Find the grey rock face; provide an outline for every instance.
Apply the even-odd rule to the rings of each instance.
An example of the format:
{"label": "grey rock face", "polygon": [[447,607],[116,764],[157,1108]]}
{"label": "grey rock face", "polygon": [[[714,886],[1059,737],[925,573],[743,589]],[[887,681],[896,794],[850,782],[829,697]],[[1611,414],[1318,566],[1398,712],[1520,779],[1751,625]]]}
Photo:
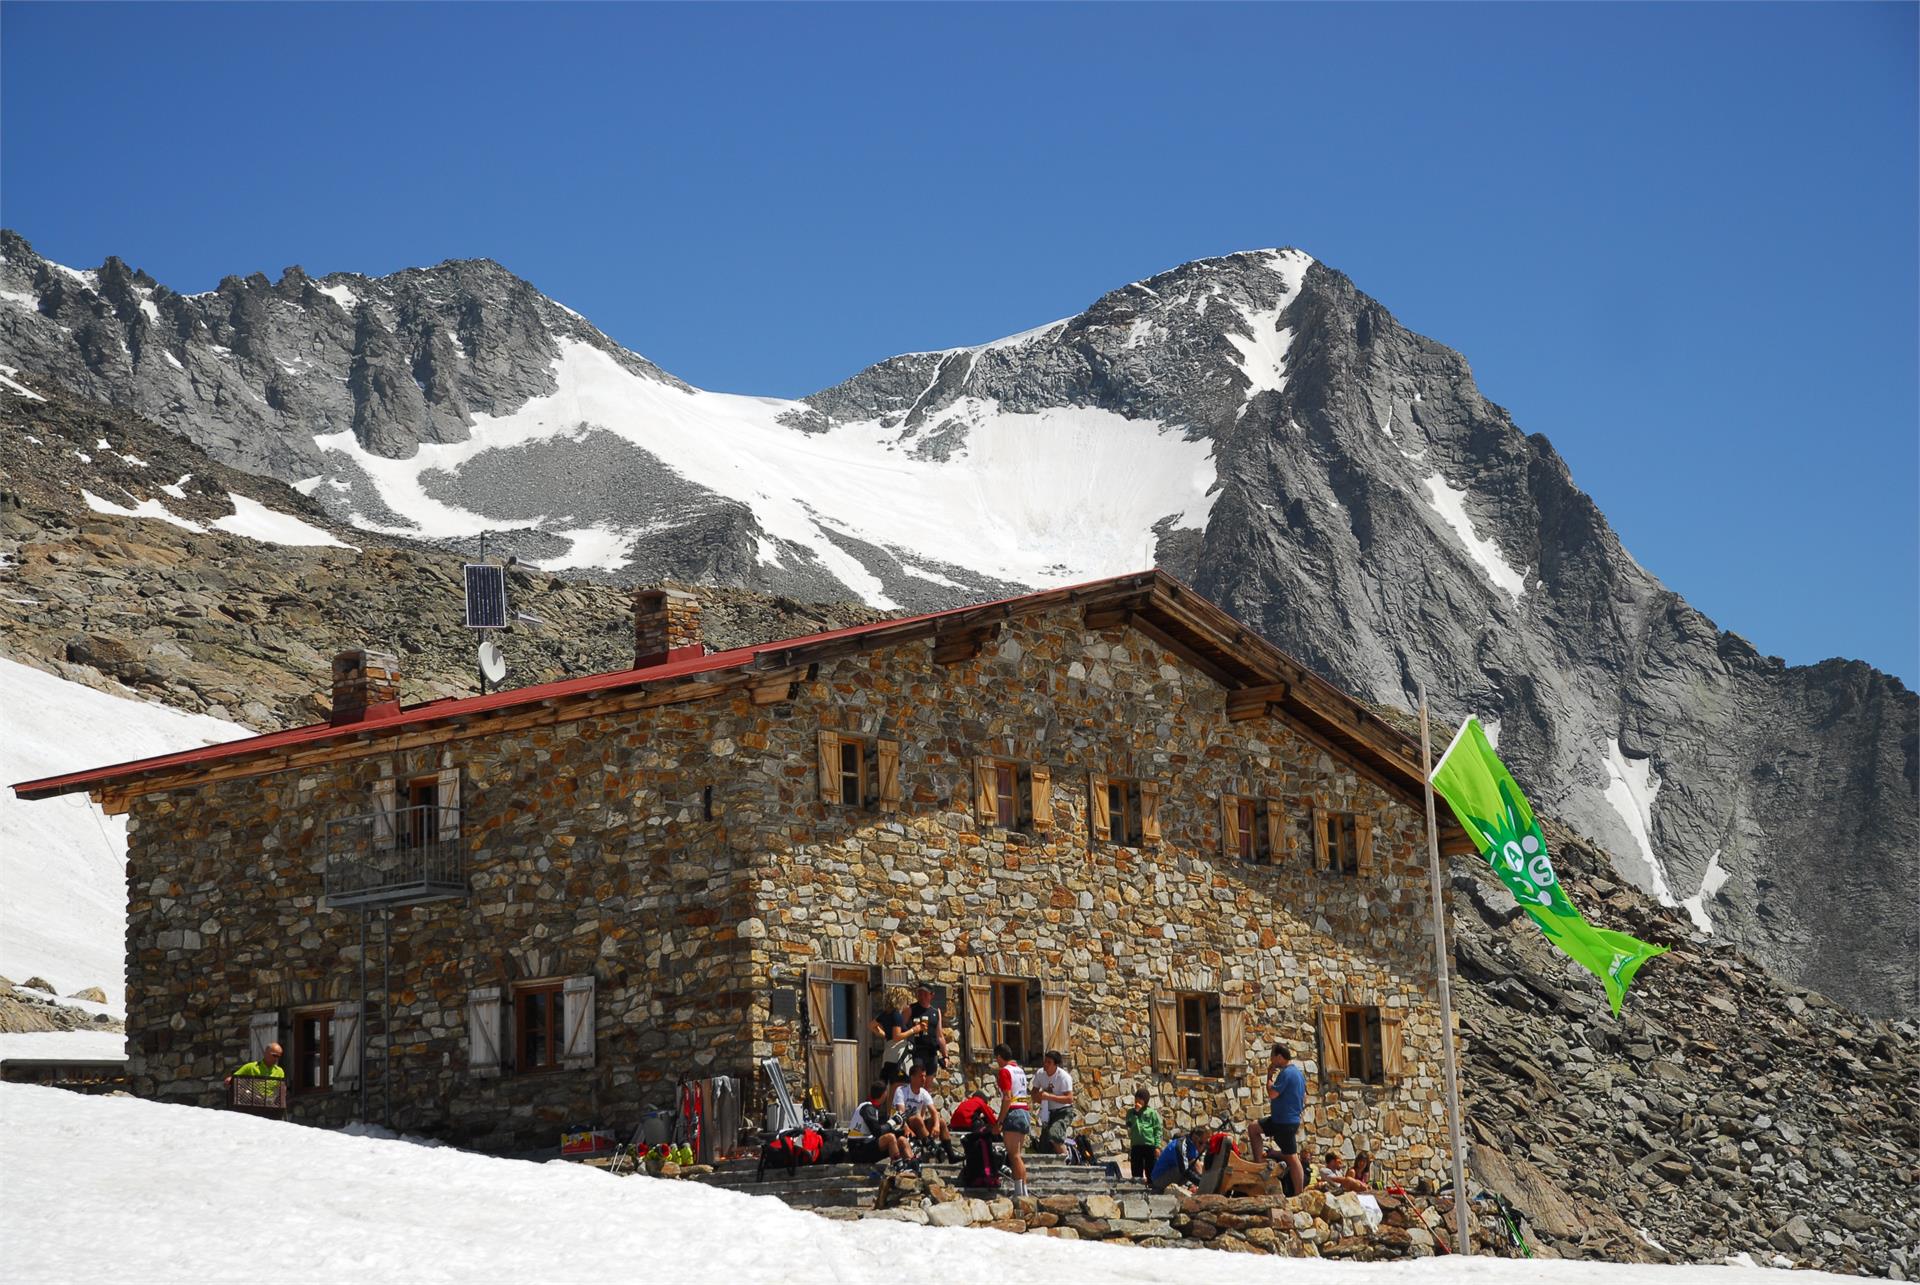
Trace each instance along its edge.
{"label": "grey rock face", "polygon": [[[1566,819],[1615,855],[1620,877],[1675,904],[1698,898],[1698,917],[1784,975],[1874,1013],[1920,1013],[1920,914],[1907,894],[1920,875],[1920,703],[1899,681],[1854,661],[1790,668],[1718,628],[1635,562],[1544,436],[1524,434],[1479,392],[1461,355],[1405,329],[1336,270],[1264,251],[1195,262],[1112,292],[1069,320],[989,345],[894,357],[778,413],[802,443],[854,424],[879,424],[901,458],[942,468],[967,454],[983,416],[1082,408],[1153,422],[1210,448],[1216,479],[1203,530],[1161,519],[1147,531],[1114,531],[1114,548],[1153,557],[1331,679],[1385,704],[1408,708],[1424,684],[1443,724],[1473,711],[1499,727],[1500,748],[1542,809]],[[114,259],[89,275],[53,267],[10,232],[0,237],[0,359],[174,428],[229,464],[291,481],[324,476],[313,497],[337,517],[409,533],[369,475],[380,462],[466,439],[478,415],[504,415],[554,391],[554,358],[563,339],[590,344],[641,379],[686,388],[490,261],[454,262],[383,278],[231,277],[210,295],[182,298]],[[829,523],[812,547],[776,536],[753,501],[717,494],[583,416],[575,431],[474,455],[452,471],[421,474],[424,493],[493,522],[501,546],[537,559],[564,553],[579,529],[615,529],[624,541],[615,579],[689,578],[809,597],[838,596],[926,609],[1018,591],[1019,584]],[[323,449],[314,438],[350,433],[368,458]]]}

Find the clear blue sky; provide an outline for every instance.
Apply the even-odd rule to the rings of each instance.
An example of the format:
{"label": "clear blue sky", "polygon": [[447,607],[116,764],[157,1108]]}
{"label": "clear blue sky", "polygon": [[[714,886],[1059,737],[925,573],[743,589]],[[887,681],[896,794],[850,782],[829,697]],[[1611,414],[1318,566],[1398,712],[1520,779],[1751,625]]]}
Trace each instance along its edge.
{"label": "clear blue sky", "polygon": [[1409,325],[1464,352],[1487,395],[1554,442],[1642,563],[1720,623],[1793,662],[1859,656],[1914,682],[1920,657],[1920,444],[1915,5],[1069,6],[7,5],[0,7],[0,216],[57,261],[91,267],[112,252],[186,292],[250,270],[385,271],[461,256],[492,256],[673,372],[710,389],[792,395],[817,390],[895,352],[985,340],[1078,311],[1106,290],[1198,256],[1291,243],[1344,271]]}

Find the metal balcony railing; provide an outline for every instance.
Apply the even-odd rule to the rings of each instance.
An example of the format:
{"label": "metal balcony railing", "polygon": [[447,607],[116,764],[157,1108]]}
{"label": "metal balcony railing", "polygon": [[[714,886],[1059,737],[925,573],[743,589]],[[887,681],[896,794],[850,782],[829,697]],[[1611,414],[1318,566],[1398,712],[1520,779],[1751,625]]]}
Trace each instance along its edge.
{"label": "metal balcony railing", "polygon": [[467,895],[468,889],[462,841],[458,838],[460,809],[428,804],[329,820],[324,881],[327,900],[332,907],[419,902]]}

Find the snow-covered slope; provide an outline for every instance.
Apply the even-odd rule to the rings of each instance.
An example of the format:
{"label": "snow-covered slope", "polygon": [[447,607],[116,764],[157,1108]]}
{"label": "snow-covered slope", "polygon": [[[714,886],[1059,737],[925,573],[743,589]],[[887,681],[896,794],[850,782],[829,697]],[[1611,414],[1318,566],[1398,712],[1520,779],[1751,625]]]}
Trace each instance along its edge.
{"label": "snow-covered slope", "polygon": [[[892,1285],[907,1279],[962,1285],[1020,1282],[1248,1285],[1754,1285],[1768,1278],[1757,1268],[1628,1266],[1563,1261],[1439,1258],[1395,1265],[1246,1256],[1207,1250],[1143,1249],[982,1230],[925,1228],[884,1221],[833,1223],[767,1198],[644,1177],[616,1178],[580,1165],[499,1160],[439,1147],[286,1125],[232,1113],[0,1083],[0,1169],[14,1198],[0,1200],[0,1234],[6,1278],[21,1285],[91,1278],[153,1282],[253,1282],[265,1275],[307,1280],[402,1280],[416,1282],[663,1280],[675,1284]],[[100,1257],[76,1242],[77,1227]]]}
{"label": "snow-covered slope", "polygon": [[[63,995],[92,985],[103,988],[111,1008],[124,1009],[125,876],[126,826],[124,817],[109,817],[82,795],[26,803],[0,788],[0,974],[18,982],[31,975],[45,976]],[[109,695],[0,657],[0,785],[252,735],[244,726],[143,701]]]}

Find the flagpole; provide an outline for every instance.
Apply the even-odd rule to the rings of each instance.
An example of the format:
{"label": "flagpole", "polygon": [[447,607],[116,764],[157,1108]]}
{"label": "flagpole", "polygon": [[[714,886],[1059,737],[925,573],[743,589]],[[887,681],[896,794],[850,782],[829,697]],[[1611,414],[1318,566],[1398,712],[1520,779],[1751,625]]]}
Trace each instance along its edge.
{"label": "flagpole", "polygon": [[1455,1252],[1469,1255],[1473,1253],[1468,1224],[1468,1202],[1464,1174],[1461,1118],[1451,1005],[1449,955],[1446,938],[1441,866],[1433,787],[1427,700],[1423,682],[1419,687],[1421,745],[1432,902],[1432,917],[1451,1148],[1451,1171],[1456,1229]]}

